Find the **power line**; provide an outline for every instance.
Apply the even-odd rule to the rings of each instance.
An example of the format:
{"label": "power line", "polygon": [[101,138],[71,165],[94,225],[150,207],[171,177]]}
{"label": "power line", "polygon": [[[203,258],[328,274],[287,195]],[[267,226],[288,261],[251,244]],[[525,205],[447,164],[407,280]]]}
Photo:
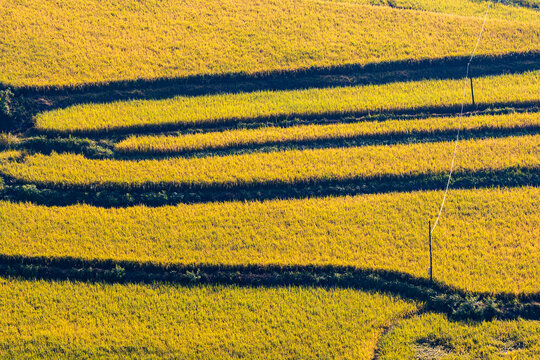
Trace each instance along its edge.
{"label": "power line", "polygon": [[430,232],[430,235],[434,231],[437,225],[442,213],[448,193],[453,171],[454,167],[456,154],[462,126],[462,116],[463,118],[465,100],[467,87],[467,80],[469,77],[470,70],[470,66],[475,55],[481,39],[483,33],[490,8],[493,2],[490,0],[487,7],[484,18],[483,24],[478,37],[476,44],[469,60],[467,64],[466,75],[464,81],[464,85],[461,109],[459,117],[459,123],[451,165],[447,183],[444,195],[439,211],[438,215]]}

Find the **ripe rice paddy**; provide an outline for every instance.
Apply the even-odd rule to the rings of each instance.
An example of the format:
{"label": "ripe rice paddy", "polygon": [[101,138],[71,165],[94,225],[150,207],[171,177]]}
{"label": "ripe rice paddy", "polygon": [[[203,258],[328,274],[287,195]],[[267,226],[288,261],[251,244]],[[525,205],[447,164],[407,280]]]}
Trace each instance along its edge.
{"label": "ripe rice paddy", "polygon": [[89,284],[73,282],[23,281],[0,278],[0,312],[11,315],[0,317],[0,357],[13,359],[38,358],[151,359],[227,359],[256,358],[262,353],[274,359],[307,359],[331,357],[337,359],[370,359],[374,351],[376,341],[382,330],[398,318],[416,310],[417,304],[388,296],[346,289],[331,289],[291,287],[279,288],[245,288],[217,286],[186,287],[163,284]]}
{"label": "ripe rice paddy", "polygon": [[[428,221],[435,219],[444,194],[430,179],[444,179],[452,161],[455,135],[465,79],[460,79],[459,63],[470,55],[488,2],[472,0],[335,0],[73,1],[19,0],[0,3],[0,87],[13,87],[13,95],[1,101],[0,119],[24,125],[0,137],[0,221],[0,358],[35,358],[316,359],[506,358],[535,359],[540,356],[538,321],[470,321],[478,317],[533,318],[538,312],[540,261],[540,187],[535,183],[540,165],[539,116],[540,75],[535,57],[540,52],[540,19],[537,0],[518,0],[493,4],[477,54],[485,58],[472,66],[476,108],[467,87],[463,133],[471,136],[458,143],[454,174],[470,181],[466,186],[452,185],[433,238],[434,284],[428,282]],[[202,197],[197,203],[160,206],[122,206],[99,203],[107,196],[146,196],[206,191],[222,195],[246,188],[258,193],[265,185],[280,187],[284,192],[257,200],[220,202]],[[377,194],[329,197],[315,192],[296,198],[291,192],[302,184],[339,187],[348,181],[365,187],[368,179],[382,183]],[[346,273],[355,271],[372,280],[383,274],[391,279],[381,293],[357,290],[366,284],[339,282]],[[181,269],[234,269],[238,276],[208,278],[194,270],[183,278],[160,278],[151,266],[168,274]],[[64,193],[88,197],[50,207],[31,196],[52,197]],[[276,280],[291,268],[294,287]],[[398,192],[390,185],[402,181],[410,185]],[[493,176],[500,188],[477,179]],[[317,149],[316,142],[335,141],[329,148]],[[264,281],[251,274],[246,269],[264,271]],[[220,151],[233,148],[249,153],[232,155]],[[179,157],[200,150],[199,158]],[[370,143],[347,143],[352,139],[369,139]],[[332,274],[323,281],[318,276],[323,270]],[[105,264],[113,264],[113,276],[109,276]],[[310,281],[301,280],[311,270]],[[456,315],[469,321],[455,322]]]}
{"label": "ripe rice paddy", "polygon": [[[131,136],[115,145],[115,150],[127,154],[171,154],[194,151],[212,150],[259,145],[270,145],[296,143],[305,143],[329,140],[351,140],[357,138],[363,138],[389,136],[395,137],[404,136],[418,136],[441,133],[449,131],[455,132],[459,126],[459,118],[455,117],[436,118],[405,120],[391,120],[380,122],[345,123],[325,125],[305,125],[281,128],[277,127],[266,127],[258,129],[245,129],[197,134],[175,135],[159,135]],[[463,119],[462,124],[463,131],[477,131],[523,129],[540,126],[540,119],[537,113],[514,113],[505,115],[490,115],[467,117]]]}
{"label": "ripe rice paddy", "polygon": [[[430,191],[294,200],[276,200],[260,202],[233,202],[170,206],[151,208],[141,206],[108,209],[83,205],[51,207],[3,202],[0,207],[0,252],[7,255],[40,256],[57,258],[108,259],[167,264],[280,265],[332,265],[397,271],[419,277],[426,277],[429,264],[426,223],[436,215],[442,196],[441,191]],[[465,290],[480,292],[538,293],[540,289],[535,275],[540,271],[540,250],[537,243],[540,227],[538,213],[539,189],[535,187],[508,189],[452,190],[440,226],[434,238],[435,278],[443,283]]]}
{"label": "ripe rice paddy", "polygon": [[[0,4],[0,17],[4,20],[0,32],[0,83],[18,87],[79,86],[86,83],[105,83],[129,80],[174,78],[195,75],[208,75],[238,73],[253,73],[321,67],[462,56],[469,54],[473,39],[483,23],[480,17],[464,17],[387,7],[343,4],[338,2],[303,0],[246,0],[164,1],[150,0],[143,3],[133,0],[119,2],[97,0],[52,2],[45,0],[22,0],[17,2],[5,1]],[[488,33],[479,50],[480,54],[500,54],[539,50],[539,22],[491,20],[486,24]],[[534,18],[529,10],[498,6],[513,13],[520,13],[516,20]],[[436,8],[442,5],[429,5]]]}
{"label": "ripe rice paddy", "polygon": [[[415,82],[393,83],[389,84],[286,91],[261,91],[249,93],[214,95],[191,97],[180,96],[165,100],[144,100],[117,102],[106,104],[85,104],[43,113],[36,115],[36,128],[45,131],[65,133],[105,132],[117,130],[157,129],[175,127],[204,126],[249,120],[258,120],[262,122],[268,119],[279,117],[290,119],[297,117],[321,116],[332,117],[358,113],[363,114],[385,112],[415,112],[435,108],[442,110],[459,109],[463,95],[463,80],[427,80]],[[477,104],[484,107],[499,103],[512,105],[540,102],[540,83],[538,70],[522,74],[494,76],[475,79],[475,95]],[[470,100],[470,89],[465,97]]]}

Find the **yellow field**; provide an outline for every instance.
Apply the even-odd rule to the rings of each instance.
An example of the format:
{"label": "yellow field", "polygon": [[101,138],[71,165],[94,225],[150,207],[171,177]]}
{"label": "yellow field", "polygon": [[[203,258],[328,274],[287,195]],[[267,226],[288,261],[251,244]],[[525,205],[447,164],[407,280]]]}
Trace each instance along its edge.
{"label": "yellow field", "polygon": [[[392,270],[426,278],[429,264],[427,237],[427,222],[436,216],[443,192],[435,191],[296,200],[276,200],[261,202],[235,202],[169,206],[150,208],[142,206],[109,209],[82,205],[62,207],[49,207],[26,204],[0,203],[0,253],[10,255],[149,261],[165,264],[218,264],[349,265],[362,268]],[[540,250],[537,243],[540,233],[538,210],[540,188],[524,188],[510,189],[454,190],[450,192],[445,211],[434,238],[435,278],[444,283],[466,290],[488,292],[534,293],[540,290],[537,275],[540,271]]]}
{"label": "yellow field", "polygon": [[[290,118],[314,115],[327,115],[407,110],[412,111],[421,108],[441,107],[442,108],[459,107],[463,96],[463,80],[433,80],[427,81],[396,83],[380,85],[285,91],[264,91],[249,93],[186,97],[180,96],[165,100],[116,102],[108,104],[99,104],[79,105],[64,109],[41,113],[36,116],[36,125],[37,129],[65,132],[109,130],[153,126],[210,124],[235,120],[259,118],[286,117]],[[475,99],[477,104],[488,105],[495,103],[519,103],[540,101],[540,71],[516,75],[507,75],[487,77],[475,79]],[[470,103],[470,91],[466,99]]]}
{"label": "yellow field", "polygon": [[[486,10],[488,1],[461,0],[447,0],[443,1],[431,0],[329,0],[327,1],[355,4],[376,5],[391,6],[395,8],[412,9],[467,16],[471,16],[484,17]],[[523,7],[505,5],[495,0],[490,7],[489,18],[495,18],[513,21],[540,22],[540,15],[538,9]],[[532,4],[538,0],[528,0]]]}
{"label": "yellow field", "polygon": [[[83,186],[91,188],[113,187],[117,186],[123,188],[211,186],[215,185],[227,187],[264,183],[293,183],[311,181],[352,179],[362,177],[393,176],[440,173],[448,171],[454,148],[454,142],[443,142],[405,145],[356,147],[336,149],[294,150],[288,151],[203,158],[130,161],[108,160],[91,160],[80,155],[68,154],[34,155],[26,158],[24,162],[0,162],[0,173],[27,182],[65,186]],[[512,167],[539,168],[540,164],[538,153],[540,135],[463,141],[457,157],[456,171],[500,170]]]}
{"label": "yellow field", "polygon": [[445,316],[437,314],[426,314],[419,317],[401,322],[382,342],[380,359],[389,360],[414,360],[430,354],[437,354],[440,358],[449,359],[509,359],[532,360],[540,358],[540,321],[500,321],[472,323],[449,321]]}
{"label": "yellow field", "polygon": [[[0,82],[15,86],[53,86],[126,80],[166,78],[183,76],[242,72],[249,73],[348,64],[360,64],[468,55],[482,23],[482,19],[376,6],[353,5],[336,2],[305,0],[211,0],[199,1],[149,0],[142,3],[136,0],[115,1],[101,0],[51,2],[46,0],[0,1],[0,17],[3,21],[0,32]],[[486,35],[479,50],[479,54],[502,54],[540,49],[540,24],[490,19],[486,26]],[[535,19],[530,11],[501,7],[520,20]]]}
{"label": "yellow field", "polygon": [[[522,321],[537,318],[540,292],[540,112],[540,14],[540,0],[495,0],[484,25],[486,0],[62,0],[0,0],[0,90],[5,89],[0,105],[0,171],[0,359],[278,359],[361,359],[402,360],[425,359],[540,359],[540,321]],[[471,70],[476,108],[473,103],[465,67],[478,38],[478,46]],[[433,250],[433,283],[429,281],[430,252]],[[443,190],[452,165],[453,174],[448,193]],[[513,321],[471,321],[495,318]],[[458,147],[453,140],[461,129]],[[427,234],[437,218],[435,232]]]}
{"label": "yellow field", "polygon": [[[280,144],[326,140],[344,140],[372,136],[391,135],[396,137],[404,135],[424,135],[450,131],[457,131],[459,124],[459,117],[438,117],[434,118],[407,120],[391,120],[380,122],[345,123],[326,125],[307,125],[282,128],[278,127],[267,127],[249,130],[245,129],[184,135],[176,135],[132,136],[116,144],[115,150],[124,153],[175,153],[188,151],[222,149],[232,147],[271,144]],[[503,115],[490,115],[467,117],[463,119],[462,127],[463,131],[486,130],[502,130],[517,129],[540,125],[540,117],[538,113],[516,113]]]}
{"label": "yellow field", "polygon": [[21,281],[0,279],[0,313],[10,316],[0,316],[0,357],[13,359],[62,358],[125,359],[225,359],[256,358],[263,355],[273,359],[304,359],[323,358],[346,359],[371,359],[376,341],[383,328],[402,316],[415,310],[417,305],[387,296],[345,289],[282,288],[188,287],[164,285],[112,285],[69,282]]}

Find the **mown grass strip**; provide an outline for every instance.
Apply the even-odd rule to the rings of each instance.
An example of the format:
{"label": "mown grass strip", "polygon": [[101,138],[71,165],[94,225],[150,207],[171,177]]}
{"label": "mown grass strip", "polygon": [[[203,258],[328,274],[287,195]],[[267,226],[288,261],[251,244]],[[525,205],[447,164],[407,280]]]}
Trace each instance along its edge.
{"label": "mown grass strip", "polygon": [[[276,184],[314,183],[335,180],[428,174],[435,174],[447,171],[452,157],[454,146],[453,142],[403,145],[357,147],[338,149],[295,150],[271,153],[257,153],[233,156],[203,158],[130,161],[114,160],[91,160],[79,155],[71,154],[31,155],[22,162],[0,161],[0,172],[14,180],[62,188],[111,189],[199,189],[207,187],[230,189],[237,187],[253,187]],[[463,141],[456,159],[456,172],[488,170],[501,170],[513,167],[536,168],[540,166],[538,151],[540,135]]]}
{"label": "mown grass strip", "polygon": [[515,321],[471,322],[454,322],[442,315],[436,314],[424,314],[419,317],[408,319],[397,324],[381,342],[377,353],[377,359],[386,360],[408,360],[438,357],[457,358],[511,358],[527,360],[532,360],[540,358],[540,322],[519,320]]}
{"label": "mown grass strip", "polygon": [[276,359],[309,359],[325,357],[339,359],[371,359],[376,342],[383,329],[402,317],[417,310],[415,302],[405,302],[394,297],[346,289],[301,288],[246,288],[215,286],[185,287],[172,285],[94,284],[71,282],[24,281],[0,278],[1,313],[11,315],[1,317],[0,325],[4,330],[0,336],[0,356],[12,359],[68,357],[72,358],[121,359],[160,358],[191,359],[233,359],[266,357]]}
{"label": "mown grass strip", "polygon": [[[350,140],[374,137],[422,136],[450,131],[457,131],[460,120],[456,117],[419,119],[409,120],[392,120],[381,122],[371,122],[319,125],[311,125],[295,126],[287,128],[275,127],[268,127],[250,130],[246,129],[183,135],[131,136],[115,145],[114,150],[125,154],[169,154],[193,152],[198,151],[268,145],[320,142],[326,140]],[[463,131],[523,129],[540,126],[540,117],[538,113],[525,113],[514,114],[474,116],[463,118]]]}
{"label": "mown grass strip", "polygon": [[[3,2],[0,6],[0,18],[4,19],[0,28],[0,38],[7,40],[0,45],[0,82],[17,87],[75,86],[90,83],[105,83],[127,80],[173,78],[199,74],[248,73],[327,66],[462,56],[470,54],[471,38],[481,26],[481,19],[371,6],[346,6],[342,4],[309,0],[255,1],[248,0],[164,1],[149,1],[142,4],[136,0],[126,0],[121,5],[113,1],[94,0],[83,2],[72,0],[59,4],[44,0],[25,0],[16,2]],[[487,34],[478,53],[485,54],[501,54],[539,49],[539,24],[490,20],[486,27]]]}
{"label": "mown grass strip", "polygon": [[[222,125],[249,120],[258,120],[262,122],[266,119],[320,116],[334,116],[399,111],[407,111],[412,112],[424,109],[450,110],[459,108],[463,94],[464,80],[424,80],[426,81],[396,83],[380,85],[344,87],[287,91],[263,91],[248,93],[184,97],[180,96],[165,100],[142,100],[118,102],[107,104],[87,104],[41,113],[35,117],[37,130],[53,132],[93,133],[133,130],[164,129],[178,127]],[[475,79],[475,101],[480,106],[485,107],[491,104],[516,104],[536,102],[540,101],[540,83],[538,79],[540,72],[536,71],[517,75],[494,76]],[[465,98],[470,102],[470,92]]]}
{"label": "mown grass strip", "polygon": [[[150,208],[143,206],[107,209],[83,205],[63,207],[47,207],[21,203],[0,202],[0,250],[1,254],[19,256],[70,257],[91,260],[153,262],[162,264],[269,265],[316,265],[351,266],[363,269],[398,271],[417,277],[426,278],[429,264],[426,223],[436,215],[442,195],[441,191],[419,192],[256,202],[238,202],[169,206]],[[537,242],[540,226],[538,213],[539,187],[506,189],[456,190],[450,192],[443,221],[434,237],[434,276],[439,282],[468,291],[492,293],[533,294],[540,291],[535,274],[540,272],[540,254]]]}

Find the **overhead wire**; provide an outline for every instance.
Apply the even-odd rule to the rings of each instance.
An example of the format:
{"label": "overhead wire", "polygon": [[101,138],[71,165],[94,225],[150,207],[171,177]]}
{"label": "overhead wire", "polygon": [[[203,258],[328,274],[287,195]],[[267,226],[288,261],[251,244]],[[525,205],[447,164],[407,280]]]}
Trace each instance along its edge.
{"label": "overhead wire", "polygon": [[473,51],[467,64],[466,75],[464,81],[463,96],[462,98],[461,109],[459,117],[459,124],[456,137],[453,155],[445,191],[441,205],[436,219],[433,226],[430,231],[430,235],[433,233],[441,217],[442,213],[449,190],[453,172],[454,168],[456,155],[462,126],[462,120],[464,112],[466,94],[467,90],[467,81],[470,75],[470,67],[473,60],[476,54],[481,38],[483,34],[488,16],[489,11],[492,4],[492,0],[490,0],[487,7],[484,17],[483,23]]}

